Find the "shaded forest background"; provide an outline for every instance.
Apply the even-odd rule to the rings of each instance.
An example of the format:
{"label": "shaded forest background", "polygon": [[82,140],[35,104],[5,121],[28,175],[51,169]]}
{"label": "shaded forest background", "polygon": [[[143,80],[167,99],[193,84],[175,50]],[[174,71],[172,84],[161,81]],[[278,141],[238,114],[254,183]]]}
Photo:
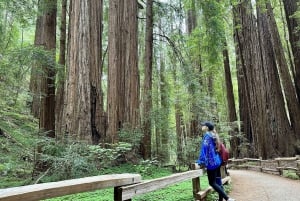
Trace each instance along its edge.
{"label": "shaded forest background", "polygon": [[[205,0],[201,1],[191,0],[144,0],[139,1],[133,0],[34,0],[14,1],[0,0],[0,108],[0,136],[12,137],[9,127],[14,118],[21,117],[33,123],[30,133],[21,133],[22,138],[36,138],[28,155],[34,162],[34,173],[48,170],[54,164],[61,164],[67,159],[62,157],[60,161],[45,156],[67,156],[73,159],[78,157],[70,154],[76,150],[80,152],[83,148],[77,148],[78,144],[88,149],[87,153],[93,153],[93,160],[99,161],[100,166],[110,159],[116,163],[128,161],[135,162],[142,160],[157,160],[163,164],[187,165],[197,158],[201,133],[198,126],[200,121],[209,120],[214,122],[221,137],[230,149],[232,157],[261,157],[265,159],[280,156],[291,156],[300,153],[300,76],[299,17],[298,0],[263,0],[259,1],[237,0]],[[17,125],[22,128],[22,122]]]}

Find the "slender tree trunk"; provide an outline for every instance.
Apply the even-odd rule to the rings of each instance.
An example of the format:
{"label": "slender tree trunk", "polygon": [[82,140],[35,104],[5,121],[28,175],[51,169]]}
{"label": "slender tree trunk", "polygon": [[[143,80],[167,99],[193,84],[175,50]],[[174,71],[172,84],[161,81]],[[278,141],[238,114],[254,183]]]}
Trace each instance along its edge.
{"label": "slender tree trunk", "polygon": [[100,140],[103,140],[105,136],[105,126],[106,128],[105,121],[106,123],[104,112],[104,108],[102,86],[101,82],[102,74],[102,65],[101,61],[102,57],[102,16],[103,0],[90,0],[89,12],[90,14],[90,38],[90,55],[89,59],[91,63],[90,78],[90,85],[91,89],[90,93],[91,103],[91,116],[92,140],[92,144],[98,144]]}
{"label": "slender tree trunk", "polygon": [[108,46],[108,87],[107,102],[108,124],[107,138],[107,142],[115,143],[118,142],[118,137],[117,133],[121,127],[121,119],[119,116],[119,106],[120,108],[119,102],[123,102],[124,97],[120,96],[120,83],[121,81],[124,87],[124,83],[120,80],[122,76],[121,61],[121,55],[120,50],[121,44],[121,31],[119,30],[121,26],[121,22],[122,16],[118,16],[123,12],[122,6],[124,1],[115,0],[111,0],[109,3],[109,23]]}
{"label": "slender tree trunk", "polygon": [[[197,135],[198,122],[198,118],[196,106],[197,97],[195,97],[196,95],[196,89],[197,91],[196,83],[191,82],[188,88],[189,92],[189,96],[191,96],[191,105],[190,107],[191,119],[189,123],[188,137],[192,138]],[[197,26],[197,19],[196,4],[195,0],[192,0],[190,3],[191,7],[190,8],[187,12],[187,30],[189,35],[192,36],[192,32],[194,31]],[[195,60],[190,62],[192,63],[191,70],[192,72],[196,73],[192,75],[197,75],[197,67],[200,66],[199,61]]]}
{"label": "slender tree trunk", "polygon": [[[39,62],[35,62],[35,63],[32,67],[31,71],[30,84],[30,91],[32,94],[33,100],[32,98],[31,109],[31,113],[32,113],[34,117],[39,118],[40,104],[41,89],[40,86],[41,78],[41,74],[38,67],[40,65]],[[38,47],[42,46],[43,28],[43,21],[44,19],[42,13],[40,13],[41,11],[42,2],[38,1],[38,12],[36,21],[35,38],[34,42],[34,46]]]}
{"label": "slender tree trunk", "polygon": [[143,99],[144,97],[143,120],[143,130],[144,134],[142,144],[141,150],[143,158],[147,159],[151,158],[151,121],[152,99],[152,76],[153,54],[153,0],[147,0],[146,15],[146,27],[145,50],[145,56],[144,61],[145,65],[144,76],[145,74],[144,83],[144,92]]}
{"label": "slender tree trunk", "polygon": [[161,149],[159,153],[161,157],[161,160],[165,162],[165,163],[169,162],[169,134],[168,130],[169,126],[168,120],[169,112],[169,103],[168,86],[168,82],[166,79],[165,60],[163,53],[161,51],[160,56],[160,93],[161,111],[160,116],[161,114],[161,121],[163,122],[161,125]]}
{"label": "slender tree trunk", "polygon": [[139,81],[138,58],[138,25],[137,16],[138,6],[136,0],[127,0],[124,4],[124,17],[123,30],[126,30],[122,32],[125,46],[123,46],[125,54],[124,60],[125,68],[125,78],[124,76],[125,84],[125,116],[124,123],[128,123],[130,125],[131,129],[135,129],[140,127],[139,103],[139,97],[140,85]]}
{"label": "slender tree trunk", "polygon": [[237,118],[236,112],[234,95],[233,90],[230,67],[229,56],[227,47],[226,38],[225,41],[223,53],[223,59],[225,76],[226,88],[228,111],[228,119],[231,124],[231,127],[234,129],[229,133],[231,137],[231,138],[230,142],[232,155],[233,157],[237,157],[239,154],[238,152],[239,138],[237,137],[238,131],[236,124]]}
{"label": "slender tree trunk", "polygon": [[48,137],[55,137],[55,73],[56,75],[55,68],[55,60],[56,38],[56,28],[57,0],[44,0],[42,5],[49,5],[44,12],[44,20],[43,25],[44,29],[43,36],[43,42],[46,50],[49,50],[51,53],[52,62],[47,64],[43,67],[43,75],[41,81],[41,91],[42,95],[41,99],[40,118],[40,129],[46,132]]}
{"label": "slender tree trunk", "polygon": [[64,96],[65,78],[65,74],[66,54],[66,22],[67,4],[67,0],[62,0],[62,2],[61,7],[62,5],[61,14],[60,37],[60,45],[59,60],[58,62],[60,66],[58,71],[57,78],[57,82],[56,101],[56,105],[55,114],[56,114],[55,118],[56,124],[55,122],[56,132],[56,138],[61,139],[64,137],[62,135],[61,124],[63,116]]}

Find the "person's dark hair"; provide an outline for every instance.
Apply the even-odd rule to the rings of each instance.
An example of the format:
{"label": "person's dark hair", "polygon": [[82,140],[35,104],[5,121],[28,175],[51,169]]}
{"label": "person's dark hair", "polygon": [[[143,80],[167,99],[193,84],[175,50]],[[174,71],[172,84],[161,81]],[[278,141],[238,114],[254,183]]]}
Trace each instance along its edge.
{"label": "person's dark hair", "polygon": [[212,122],[206,121],[205,122],[201,122],[200,125],[203,126],[207,126],[209,130],[210,131],[214,130],[214,124]]}

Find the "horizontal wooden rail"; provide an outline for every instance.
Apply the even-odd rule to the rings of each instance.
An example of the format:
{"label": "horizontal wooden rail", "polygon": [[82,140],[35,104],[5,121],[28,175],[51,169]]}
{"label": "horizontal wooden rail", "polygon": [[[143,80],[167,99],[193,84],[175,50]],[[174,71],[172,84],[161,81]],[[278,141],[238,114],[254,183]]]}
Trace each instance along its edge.
{"label": "horizontal wooden rail", "polygon": [[145,181],[141,183],[135,184],[128,186],[119,187],[116,189],[117,193],[117,201],[130,200],[134,197],[134,196],[139,195],[153,191],[166,187],[170,185],[178,183],[186,180],[191,179],[198,177],[202,175],[202,169],[198,169],[200,170],[193,170],[181,173],[179,173],[164,177],[156,179]]}
{"label": "horizontal wooden rail", "polygon": [[229,162],[229,167],[230,167],[255,170],[267,173],[277,174],[279,175],[283,175],[283,170],[293,170],[300,178],[300,159],[299,161],[300,156],[298,155],[294,157],[286,157],[276,158],[273,160],[266,160],[250,158],[238,159],[230,159]]}
{"label": "horizontal wooden rail", "polygon": [[34,201],[61,196],[78,193],[92,191],[110,187],[122,186],[141,182],[141,175],[137,174],[116,174],[96,176],[62,181],[30,185],[10,188],[4,189],[0,189],[0,201],[22,201],[20,200],[29,201]]}

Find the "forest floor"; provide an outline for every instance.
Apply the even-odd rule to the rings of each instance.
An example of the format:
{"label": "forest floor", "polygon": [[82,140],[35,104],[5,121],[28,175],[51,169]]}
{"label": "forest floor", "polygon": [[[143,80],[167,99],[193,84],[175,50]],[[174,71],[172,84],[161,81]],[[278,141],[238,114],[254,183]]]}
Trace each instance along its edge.
{"label": "forest floor", "polygon": [[294,180],[274,175],[252,171],[246,170],[229,170],[231,178],[232,184],[232,190],[230,194],[230,197],[234,198],[238,201],[300,201],[300,180]]}

